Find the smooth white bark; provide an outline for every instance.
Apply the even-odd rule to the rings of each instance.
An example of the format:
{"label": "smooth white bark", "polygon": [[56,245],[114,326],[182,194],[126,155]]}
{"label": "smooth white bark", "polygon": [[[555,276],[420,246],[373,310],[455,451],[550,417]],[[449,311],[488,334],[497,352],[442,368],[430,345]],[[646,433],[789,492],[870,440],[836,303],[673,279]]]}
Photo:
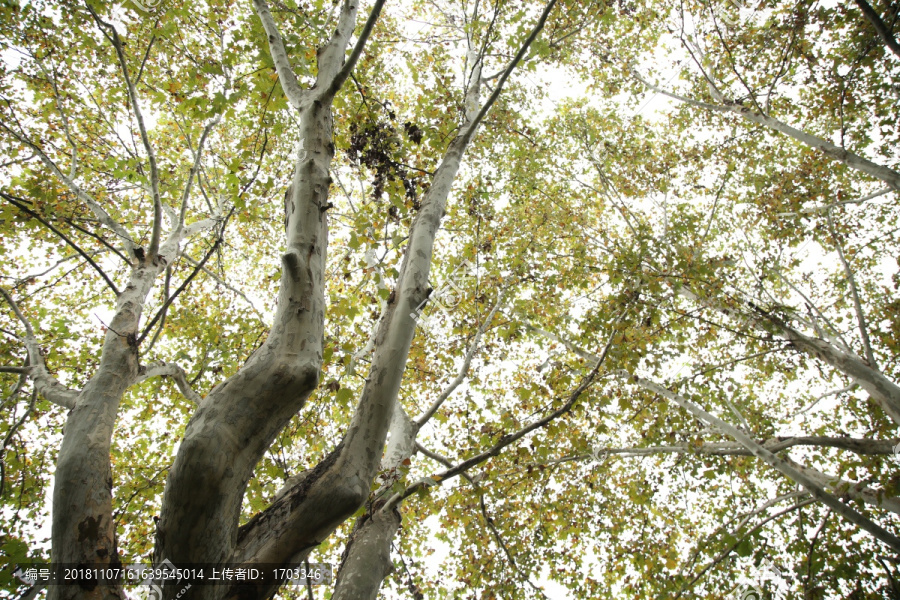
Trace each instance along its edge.
{"label": "smooth white bark", "polygon": [[720,98],[721,105],[694,100],[666,90],[647,81],[634,71],[632,71],[637,79],[651,90],[687,104],[715,112],[734,114],[772,130],[786,135],[810,147],[820,150],[823,154],[856,170],[865,173],[886,183],[894,190],[900,190],[900,173],[865,158],[823,139],[812,135],[768,115],[756,112],[745,106],[732,102],[726,102],[724,98]]}
{"label": "smooth white bark", "polygon": [[880,541],[896,551],[900,551],[900,538],[889,532],[831,494],[819,480],[795,466],[790,460],[779,457],[758,443],[746,433],[709,413],[693,402],[651,381],[629,373],[621,373],[629,382],[640,386],[670,400],[690,413],[697,418],[736,440],[755,456],[803,487],[815,498],[855,525],[866,531]]}
{"label": "smooth white bark", "polygon": [[198,404],[202,401],[202,397],[191,388],[184,371],[180,366],[174,363],[156,363],[140,369],[135,384],[144,380],[155,377],[171,377],[175,382],[184,397],[193,403]]}
{"label": "smooth white bark", "polygon": [[713,310],[727,317],[751,324],[762,331],[772,331],[783,338],[808,355],[818,358],[851,378],[867,391],[874,402],[879,405],[896,424],[900,425],[900,387],[879,371],[871,367],[859,356],[843,350],[824,340],[806,336],[775,315],[767,313],[752,305],[744,307],[739,311],[716,304],[713,300],[702,299],[687,287],[681,285],[677,290],[677,294],[695,303]]}
{"label": "smooth white bark", "polygon": [[12,297],[7,291],[0,287],[0,293],[10,306],[16,316],[22,324],[26,332],[23,341],[27,352],[30,366],[22,368],[31,378],[38,393],[49,401],[65,408],[74,408],[78,395],[77,391],[71,390],[64,386],[54,377],[49,372],[44,361],[42,351],[35,337],[32,325],[22,312]]}

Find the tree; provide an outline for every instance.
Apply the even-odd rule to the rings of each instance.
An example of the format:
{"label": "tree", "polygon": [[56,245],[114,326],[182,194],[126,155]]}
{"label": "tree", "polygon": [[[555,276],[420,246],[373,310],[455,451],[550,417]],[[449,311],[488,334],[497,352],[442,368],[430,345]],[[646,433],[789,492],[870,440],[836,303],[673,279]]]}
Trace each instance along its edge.
{"label": "tree", "polygon": [[[316,560],[335,562],[334,587],[298,590],[276,575],[251,585],[192,586],[159,581],[164,597],[220,598],[319,597],[542,597],[551,584],[580,597],[723,597],[759,586],[808,598],[877,597],[896,592],[899,500],[895,459],[900,408],[896,251],[898,210],[896,6],[763,2],[755,6],[652,2],[385,2],[170,3],[7,3],[2,9],[3,66],[0,141],[5,152],[0,215],[5,379],[1,487],[4,561],[46,560],[71,565],[147,563],[294,567]],[[83,582],[47,588],[53,599],[124,597],[130,587]],[[578,79],[590,93],[560,97],[562,78]],[[674,102],[646,112],[646,92]],[[455,549],[454,556],[429,560],[439,541]],[[50,540],[34,525],[52,515]],[[5,570],[8,594],[25,589]]]}

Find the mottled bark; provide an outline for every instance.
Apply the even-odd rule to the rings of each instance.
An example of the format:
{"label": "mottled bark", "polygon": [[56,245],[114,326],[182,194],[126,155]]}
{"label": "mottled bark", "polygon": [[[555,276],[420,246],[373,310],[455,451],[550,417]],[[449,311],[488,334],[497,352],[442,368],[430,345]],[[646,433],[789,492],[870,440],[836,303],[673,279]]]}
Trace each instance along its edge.
{"label": "mottled bark", "polygon": [[[56,466],[52,512],[52,545],[54,563],[116,565],[118,560],[112,511],[112,475],[110,461],[110,447],[120,401],[126,390],[138,380],[140,371],[138,349],[139,326],[144,304],[158,276],[178,254],[180,244],[185,235],[203,228],[210,223],[190,229],[178,225],[155,257],[135,261],[128,284],[118,297],[114,317],[107,327],[99,365],[95,373],[78,395],[74,407],[68,416]],[[122,590],[113,586],[85,585],[49,586],[49,596],[52,600],[74,598],[119,598]]]}
{"label": "mottled bark", "polygon": [[[426,296],[434,240],[452,182],[459,168],[462,151],[467,140],[458,138],[451,146],[440,166],[411,229],[410,241],[405,254],[393,300],[386,305],[376,336],[370,372],[349,428],[341,443],[329,456],[241,530],[232,558],[232,562],[298,563],[368,498],[371,484],[380,468],[382,454],[415,328],[411,314]],[[270,593],[271,588],[259,592]]]}
{"label": "mottled bark", "polygon": [[[241,501],[253,470],[278,432],[303,405],[317,384],[322,360],[324,317],[324,273],[327,242],[327,217],[331,162],[334,155],[332,100],[360,52],[366,36],[362,35],[347,64],[343,57],[356,23],[357,1],[344,1],[334,36],[318,53],[318,80],[311,89],[299,89],[275,23],[263,0],[253,2],[267,33],[271,52],[291,105],[298,110],[301,145],[285,207],[286,241],[276,315],[268,338],[235,375],[215,388],[203,401],[189,423],[168,479],[157,534],[156,562],[166,559],[176,563],[250,562],[295,565],[359,507],[367,496],[375,470],[363,471],[354,478],[351,467],[359,450],[352,434],[322,462],[276,498],[271,506],[238,531]],[[273,581],[252,589],[197,588],[194,597],[269,597],[281,583]],[[390,367],[402,373],[405,356],[403,344],[390,345]],[[379,436],[376,428],[375,436],[368,440],[380,456],[386,431]],[[382,3],[377,3],[364,30],[370,31]],[[392,409],[397,390],[386,404]]]}
{"label": "mottled bark", "polygon": [[339,571],[332,600],[373,600],[377,597],[383,581],[392,571],[393,565],[390,556],[391,543],[402,521],[398,509],[378,510],[351,534],[346,552]]}
{"label": "mottled bark", "polygon": [[311,103],[301,114],[301,129],[308,150],[304,159],[297,162],[288,223],[287,249],[282,257],[282,277],[275,320],[267,339],[236,374],[209,393],[191,419],[168,479],[158,530],[157,560],[168,559],[174,563],[220,563],[228,557],[237,541],[237,525],[244,491],[255,467],[275,436],[301,407],[317,384],[322,358],[324,315],[323,278],[327,240],[326,206],[329,181],[328,172],[333,154],[330,105]]}
{"label": "mottled bark", "polygon": [[390,438],[382,463],[382,471],[387,473],[386,479],[375,495],[376,500],[370,510],[359,519],[347,542],[336,580],[332,600],[376,599],[383,580],[392,572],[393,566],[390,556],[392,542],[401,524],[401,516],[398,508],[385,506],[386,497],[390,495],[390,488],[399,476],[399,470],[416,452],[415,439],[419,428],[409,419],[402,407],[397,406],[391,419]]}
{"label": "mottled bark", "polygon": [[[467,118],[457,137],[450,143],[413,222],[395,289],[386,305],[374,339],[371,368],[350,425],[341,442],[320,464],[292,479],[267,509],[239,529],[238,525],[244,493],[253,471],[277,434],[302,407],[317,385],[321,367],[325,316],[324,276],[327,252],[330,169],[334,154],[332,102],[359,58],[384,2],[377,0],[349,57],[346,53],[356,25],[358,0],[343,1],[334,34],[317,53],[317,83],[309,89],[301,88],[265,0],[254,0],[285,95],[298,116],[298,136],[302,143],[285,203],[286,238],[276,312],[269,336],[238,371],[203,398],[191,390],[181,368],[173,364],[140,365],[141,315],[158,276],[177,258],[182,239],[214,222],[183,226],[191,185],[200,165],[200,152],[213,123],[205,128],[181,202],[181,212],[167,241],[161,244],[161,213],[175,213],[161,204],[153,147],[140,115],[137,92],[128,75],[123,47],[113,26],[88,9],[114,44],[150,163],[154,223],[149,252],[136,247],[123,226],[110,218],[101,205],[36,148],[40,158],[103,222],[121,236],[133,268],[129,285],[118,297],[116,311],[106,335],[99,368],[81,392],[65,391],[36,360],[31,367],[47,396],[72,407],[59,457],[54,494],[53,553],[54,562],[103,564],[117,561],[112,507],[109,451],[119,403],[128,387],[148,377],[170,376],[197,408],[189,422],[167,480],[156,535],[154,562],[180,564],[265,563],[295,566],[363,504],[380,469],[401,464],[414,453],[417,427],[396,404],[415,328],[414,311],[426,299],[435,240],[464,152],[513,69],[541,28],[556,0],[551,0],[534,32],[500,79],[487,103],[480,103],[480,66],[474,69],[466,87]],[[339,587],[344,597],[374,597],[390,566],[390,542],[401,522],[398,510],[382,505],[361,521],[348,549],[346,564],[355,566],[339,575]],[[192,598],[269,598],[282,582],[270,581],[248,589],[197,585],[188,592]],[[52,587],[52,598],[120,598],[119,587]],[[383,465],[382,455],[389,427],[395,430]],[[165,584],[164,595],[170,598],[181,586]]]}
{"label": "mottled bark", "polygon": [[[52,513],[52,545],[54,562],[71,564],[115,564],[118,560],[112,511],[112,477],[109,452],[119,404],[123,394],[138,375],[138,359],[136,339],[143,303],[153,284],[156,268],[139,267],[133,271],[130,283],[119,298],[116,313],[106,332],[99,369],[79,395],[75,407],[68,416],[56,466]],[[119,598],[122,593],[117,587],[88,585],[84,586],[50,586],[49,596],[52,600],[72,598]]]}

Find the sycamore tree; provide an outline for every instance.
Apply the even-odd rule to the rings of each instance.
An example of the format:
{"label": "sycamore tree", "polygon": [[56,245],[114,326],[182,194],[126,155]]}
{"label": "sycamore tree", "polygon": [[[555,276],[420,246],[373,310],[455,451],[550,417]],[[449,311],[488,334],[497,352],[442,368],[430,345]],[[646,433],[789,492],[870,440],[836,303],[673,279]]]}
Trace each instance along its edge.
{"label": "sycamore tree", "polygon": [[[879,598],[900,596],[900,438],[900,318],[898,240],[900,49],[894,33],[898,4],[762,1],[756,4],[617,0],[608,2],[487,0],[174,2],[11,2],[0,6],[0,256],[2,417],[0,421],[0,594],[11,597],[315,598]],[[278,569],[253,582],[201,586],[157,579],[152,587],[74,580],[65,585],[28,584],[15,565],[50,562],[66,566],[187,565],[297,568],[324,561],[334,566],[333,583],[297,587]]]}

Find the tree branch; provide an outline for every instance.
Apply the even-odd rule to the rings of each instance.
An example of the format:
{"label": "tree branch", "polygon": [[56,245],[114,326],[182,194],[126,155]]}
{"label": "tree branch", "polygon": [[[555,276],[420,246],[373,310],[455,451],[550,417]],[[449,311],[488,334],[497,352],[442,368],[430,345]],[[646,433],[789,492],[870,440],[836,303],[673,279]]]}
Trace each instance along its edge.
{"label": "tree branch", "polygon": [[318,63],[319,69],[315,86],[323,90],[321,98],[329,102],[334,95],[328,93],[332,85],[345,64],[344,56],[351,36],[354,33],[359,0],[344,0],[339,14],[334,32],[328,41],[318,52]]}
{"label": "tree branch", "polygon": [[299,109],[306,93],[300,86],[292,67],[277,25],[272,16],[266,0],[253,0],[253,5],[267,35],[268,43],[270,51],[278,77],[288,101],[293,108]]}
{"label": "tree branch", "polygon": [[870,367],[874,369],[878,369],[872,350],[869,338],[865,316],[862,308],[854,275],[844,254],[841,241],[838,236],[835,228],[833,219],[830,209],[826,214],[828,225],[844,270],[847,281],[850,288],[858,323],[861,338],[866,357]]}
{"label": "tree branch", "polygon": [[359,59],[382,10],[385,0],[376,0],[362,31],[349,57],[341,69],[328,85],[325,94],[330,97],[334,96],[341,88],[352,73]]}
{"label": "tree branch", "polygon": [[78,148],[72,136],[67,114],[63,109],[61,98],[57,83],[57,79],[55,69],[52,75],[46,70],[40,60],[35,60],[35,63],[53,87],[54,93],[54,100],[62,121],[64,133],[68,142],[72,149],[71,156],[72,163],[70,169],[69,177],[73,179],[77,176],[78,168],[78,159],[77,152]]}
{"label": "tree branch", "polygon": [[854,354],[841,351],[825,341],[805,336],[774,315],[770,314],[763,314],[763,318],[777,327],[781,336],[790,341],[808,354],[815,356],[851,377],[865,389],[873,400],[877,403],[894,422],[900,424],[900,387],[891,381],[880,371],[867,365]]}
{"label": "tree branch", "polygon": [[879,197],[894,191],[891,187],[886,187],[858,199],[840,201],[825,205],[816,205],[804,206],[801,212],[805,214],[827,211],[834,207],[857,204],[862,204],[868,201]]}
{"label": "tree branch", "polygon": [[[725,442],[706,442],[698,446],[691,443],[649,447],[619,448],[596,448],[589,454],[559,458],[547,464],[553,464],[590,459],[598,460],[601,455],[621,455],[627,457],[633,457],[663,454],[670,454],[718,456],[754,456],[754,452],[741,443]],[[773,454],[797,446],[832,447],[851,451],[860,455],[873,455],[888,456],[893,455],[893,448],[900,442],[900,438],[892,441],[846,438],[811,437],[778,437],[755,443]],[[839,495],[843,495],[900,515],[900,499],[893,497],[884,497],[884,492],[873,490],[860,483],[849,482],[836,477],[832,477],[813,468],[804,466],[787,457],[783,459],[795,468],[805,473],[830,492]]]}
{"label": "tree branch", "polygon": [[[236,295],[240,297],[248,304],[260,321],[264,321],[264,318],[262,314],[256,307],[251,300],[247,297],[245,293],[234,287],[221,278],[215,273],[203,265],[201,269],[205,274],[214,280],[217,284],[222,286]],[[198,261],[186,254],[182,256],[187,262],[195,266],[199,266],[199,261]]]}
{"label": "tree branch", "polygon": [[531,580],[528,574],[523,571],[515,560],[507,545],[503,540],[491,517],[488,514],[484,497],[484,493],[480,486],[476,485],[477,490],[479,494],[479,502],[482,515],[486,524],[492,533],[496,541],[503,551],[514,570],[533,590],[543,598],[548,598],[541,588],[535,585]]}
{"label": "tree branch", "polygon": [[131,260],[120,251],[108,242],[101,236],[80,225],[73,219],[64,219],[64,222],[77,230],[94,239],[122,260],[124,264],[130,264]]}
{"label": "tree branch", "polygon": [[[5,466],[5,459],[7,446],[19,428],[24,423],[27,418],[34,410],[37,398],[37,389],[33,388],[31,400],[27,409],[21,416],[9,429],[0,446],[0,466]],[[3,494],[5,485],[5,472],[0,472],[0,498]]]}
{"label": "tree branch", "polygon": [[858,388],[859,384],[854,381],[849,385],[839,389],[829,391],[819,396],[808,406],[798,411],[794,416],[805,413],[812,409],[817,404],[826,397],[835,396],[850,392]]}
{"label": "tree branch", "polygon": [[[165,326],[167,313],[164,313],[159,321],[159,324],[154,334],[145,350],[145,354],[149,354],[159,338]],[[172,270],[171,266],[166,266],[162,294],[162,300],[164,304],[169,299],[170,295],[171,280]]]}
{"label": "tree branch", "polygon": [[394,506],[419,489],[450,479],[499,454],[502,449],[517,441],[529,433],[546,425],[570,411],[581,396],[594,382],[612,346],[616,331],[614,326],[607,342],[593,369],[582,381],[561,407],[545,417],[536,421],[513,433],[504,435],[495,445],[488,450],[466,460],[461,463],[438,474],[424,478],[407,487],[404,491],[395,495],[385,506]]}
{"label": "tree branch", "polygon": [[25,317],[13,299],[4,288],[0,288],[0,293],[10,306],[16,316],[23,325],[26,332],[24,340],[29,359],[31,372],[29,374],[34,383],[35,390],[50,402],[69,409],[74,408],[79,394],[59,383],[48,371],[45,364],[31,324]]}
{"label": "tree branch", "polygon": [[900,190],[900,173],[864,158],[821,138],[815,137],[765,114],[752,111],[748,108],[736,103],[731,103],[724,105],[711,104],[691,99],[666,90],[643,79],[636,71],[632,70],[635,78],[652,90],[669,97],[690,105],[717,112],[735,114],[747,120],[764,126],[774,131],[780,132],[812,148],[816,148],[829,157],[853,169],[865,173],[886,183],[894,190]]}
{"label": "tree branch", "polygon": [[115,27],[111,24],[103,21],[87,1],[85,5],[98,26],[113,46],[117,56],[126,86],[131,106],[138,124],[141,140],[147,154],[150,166],[150,179],[153,208],[153,224],[148,255],[149,260],[156,260],[158,255],[161,237],[162,219],[162,207],[159,186],[159,177],[155,153],[150,141],[138,99],[136,89],[130,77],[122,43]]}
{"label": "tree branch", "polygon": [[869,366],[855,354],[843,351],[823,340],[809,337],[801,333],[773,314],[763,310],[751,302],[746,301],[748,312],[737,313],[734,309],[718,306],[712,301],[702,299],[686,286],[680,286],[675,293],[733,319],[738,314],[749,319],[759,330],[768,331],[767,325],[774,326],[779,336],[791,342],[799,349],[807,354],[818,358],[855,380],[867,391],[874,402],[880,406],[895,423],[900,424],[900,388],[879,371]]}
{"label": "tree branch", "polygon": [[220,122],[221,114],[217,114],[204,128],[199,141],[197,150],[194,157],[194,162],[190,170],[187,183],[186,182],[182,196],[181,205],[178,221],[175,225],[175,229],[179,229],[183,226],[186,214],[187,206],[193,182],[199,170],[205,143],[208,136],[212,129]]}
{"label": "tree branch", "polygon": [[839,497],[844,497],[860,501],[875,507],[900,515],[900,499],[889,496],[882,490],[874,490],[859,482],[852,482],[828,475],[814,468],[805,466],[785,457],[785,459],[791,466],[804,473],[817,482],[825,489]]}
{"label": "tree branch", "polygon": [[[797,446],[828,447],[849,451],[862,456],[888,456],[893,454],[893,448],[900,442],[900,438],[892,440],[873,440],[861,438],[815,436],[793,437],[779,436],[756,442],[770,452],[775,453]],[[578,460],[616,454],[630,456],[642,456],[667,453],[712,455],[719,456],[752,456],[753,452],[737,442],[706,442],[699,446],[689,443],[659,446],[624,448],[596,448],[590,454],[564,458],[558,460]]]}
{"label": "tree branch", "polygon": [[59,179],[75,194],[77,198],[84,202],[97,218],[119,236],[128,255],[133,256],[134,243],[130,235],[122,225],[114,220],[104,208],[88,193],[84,190],[72,179],[65,175],[42,149],[25,137],[19,134],[0,121],[0,126],[19,141],[31,148],[50,171]]}
{"label": "tree branch", "polygon": [[[679,580],[683,579],[685,570],[691,566],[697,559],[704,546],[708,544],[710,539],[727,530],[728,526],[740,517],[741,519],[737,526],[731,529],[731,536],[737,538],[738,534],[750,521],[754,516],[766,512],[770,508],[787,500],[793,500],[810,496],[805,490],[798,490],[768,500],[761,505],[747,512],[737,515],[718,527],[704,540],[705,544],[698,543],[687,559],[680,566],[677,576]],[[739,543],[771,519],[766,519],[738,540]],[[733,546],[728,550],[729,554],[737,546]],[[812,498],[807,502],[815,502]],[[725,556],[720,554],[721,558]]]}
{"label": "tree branch", "polygon": [[187,278],[182,283],[176,291],[165,301],[163,305],[146,326],[143,332],[137,341],[138,345],[144,340],[157,322],[164,317],[169,307],[175,300],[187,287],[200,271],[222,242],[222,235],[220,234],[210,249]]}
{"label": "tree branch", "polygon": [[721,552],[708,564],[689,582],[681,588],[675,598],[680,598],[684,591],[695,583],[706,573],[722,561],[739,546],[742,541],[760,529],[766,524],[800,508],[816,502],[814,498],[809,498],[800,501],[789,507],[781,511],[769,516],[758,523],[755,527],[748,531],[745,535],[738,539]]}
{"label": "tree branch", "polygon": [[557,0],[550,0],[545,7],[535,26],[503,73],[500,77],[496,86],[491,95],[478,112],[475,117],[467,123],[464,135],[467,141],[473,137],[476,130],[479,125],[498,98],[503,89],[506,82],[526,53],[543,28]]}
{"label": "tree branch", "polygon": [[416,420],[416,426],[420,428],[431,419],[443,403],[457,388],[465,379],[481,339],[484,333],[489,326],[502,303],[504,299],[505,290],[501,290],[497,300],[492,309],[485,319],[481,326],[477,331],[472,341],[461,365],[456,378],[445,388],[425,413]]}
{"label": "tree branch", "polygon": [[172,377],[184,397],[195,404],[199,405],[202,400],[201,396],[191,388],[187,380],[186,373],[180,366],[175,363],[167,362],[158,362],[142,368],[136,383],[155,377]]}
{"label": "tree branch", "polygon": [[420,210],[410,229],[409,243],[406,250],[395,290],[395,300],[386,306],[376,338],[376,348],[363,394],[344,441],[344,453],[348,456],[369,456],[362,472],[374,474],[378,466],[375,458],[380,455],[390,413],[398,392],[402,375],[402,366],[406,361],[414,332],[410,324],[416,310],[426,298],[434,241],[453,182],[459,169],[462,157],[479,124],[499,95],[505,82],[542,28],[557,0],[551,0],[538,22],[503,75],[491,98],[483,105],[477,116],[450,144],[432,180],[432,184],[425,196]]}
{"label": "tree branch", "polygon": [[707,423],[733,438],[750,451],[754,455],[809,491],[812,496],[834,510],[848,521],[870,533],[874,537],[896,551],[900,551],[900,538],[889,532],[831,494],[816,480],[794,466],[786,459],[779,457],[760,445],[747,434],[726,422],[714,416],[687,399],[661,386],[638,376],[625,372],[619,373],[630,382],[653,392],[672,401],[702,421]]}
{"label": "tree branch", "polygon": [[117,297],[120,292],[112,281],[93,259],[68,237],[63,233],[43,218],[37,213],[29,209],[23,204],[24,200],[15,197],[0,190],[0,195],[9,202],[36,220],[49,229],[69,245],[81,256],[86,260],[103,279],[107,285]]}
{"label": "tree branch", "polygon": [[879,15],[866,0],[854,0],[857,5],[865,17],[874,28],[879,36],[893,53],[900,59],[900,43],[898,43],[887,24],[883,21]]}

